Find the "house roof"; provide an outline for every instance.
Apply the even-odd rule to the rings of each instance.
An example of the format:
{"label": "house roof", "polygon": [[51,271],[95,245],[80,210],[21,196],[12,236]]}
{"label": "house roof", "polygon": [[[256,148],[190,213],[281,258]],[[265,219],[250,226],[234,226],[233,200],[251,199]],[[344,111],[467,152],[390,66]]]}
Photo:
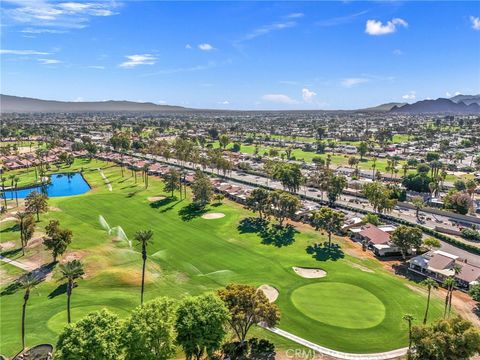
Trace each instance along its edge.
{"label": "house roof", "polygon": [[428,264],[429,268],[435,269],[438,270],[444,270],[451,267],[453,264],[455,260],[450,257],[443,255],[444,254],[435,253],[430,260]]}
{"label": "house roof", "polygon": [[390,235],[386,232],[373,225],[370,224],[365,226],[359,234],[363,237],[368,239],[370,243],[377,244],[387,244],[390,240]]}
{"label": "house roof", "polygon": [[480,268],[469,264],[468,263],[456,262],[456,266],[457,264],[461,269],[459,273],[458,273],[456,277],[460,279],[469,283],[476,281],[480,279]]}

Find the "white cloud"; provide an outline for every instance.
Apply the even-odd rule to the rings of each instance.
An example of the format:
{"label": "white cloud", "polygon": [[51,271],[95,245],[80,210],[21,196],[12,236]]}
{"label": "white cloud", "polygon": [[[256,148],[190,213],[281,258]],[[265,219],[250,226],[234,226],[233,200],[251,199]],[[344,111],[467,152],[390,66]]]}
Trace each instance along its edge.
{"label": "white cloud", "polygon": [[363,83],[366,83],[370,81],[370,79],[366,78],[346,78],[341,81],[341,85],[344,87],[349,88],[359,85]]}
{"label": "white cloud", "polygon": [[280,30],[293,27],[296,25],[296,21],[286,21],[288,22],[272,23],[274,24],[265,25],[261,27],[254,30],[245,36],[241,41],[246,41],[251,40],[264,35],[271,33],[271,32]]}
{"label": "white cloud", "polygon": [[74,99],[73,102],[83,102],[86,100],[82,97],[78,97]]}
{"label": "white cloud", "polygon": [[[29,25],[31,27],[50,27],[73,28],[82,28],[87,26],[91,17],[99,17],[115,15],[113,9],[120,6],[113,1],[69,2],[63,2],[38,0],[8,0],[9,4],[14,5],[10,7],[2,9],[2,15],[4,15],[4,21]],[[50,31],[41,31],[44,32],[52,32]]]}
{"label": "white cloud", "polygon": [[198,45],[198,48],[203,51],[210,51],[215,49],[211,44],[207,43],[203,43]]}
{"label": "white cloud", "polygon": [[367,10],[356,13],[350,14],[345,16],[337,17],[321,20],[315,23],[315,25],[323,27],[328,27],[340,25],[349,23],[356,19],[358,17],[362,16],[368,12]]}
{"label": "white cloud", "polygon": [[159,100],[158,103],[160,105],[166,105],[167,103],[167,101],[163,100]]}
{"label": "white cloud", "polygon": [[155,64],[156,60],[156,59],[153,55],[149,54],[134,54],[136,55],[131,55],[125,56],[128,60],[120,64],[119,67],[126,68],[132,68],[141,65],[151,65]]}
{"label": "white cloud", "polygon": [[185,49],[192,49],[192,46],[190,44],[186,44],[185,47]]}
{"label": "white cloud", "polygon": [[223,101],[218,102],[218,104],[224,105],[228,105],[231,103],[229,101],[225,100]]}
{"label": "white cloud", "polygon": [[90,65],[92,66],[88,66],[88,68],[94,69],[98,69],[102,70],[100,69],[105,69],[105,66],[97,65]]}
{"label": "white cloud", "polygon": [[410,92],[402,96],[402,99],[407,100],[415,100],[416,98],[416,92],[414,91],[410,91]]}
{"label": "white cloud", "polygon": [[461,92],[457,91],[453,93],[453,94],[447,91],[445,95],[446,95],[447,98],[449,98],[454,96],[461,95]]}
{"label": "white cloud", "polygon": [[478,17],[470,16],[470,20],[472,25],[472,29],[476,30],[480,30],[480,18]]}
{"label": "white cloud", "polygon": [[404,54],[404,53],[403,51],[399,49],[395,49],[394,51],[393,49],[393,54],[397,56],[400,56]]}
{"label": "white cloud", "polygon": [[45,29],[39,28],[37,29],[33,28],[26,28],[20,31],[21,33],[34,34],[43,34],[41,33],[55,34],[66,33],[66,31],[61,30],[49,29]]}
{"label": "white cloud", "polygon": [[381,21],[373,20],[367,20],[365,32],[370,35],[383,35],[392,33],[396,32],[397,26],[407,27],[408,23],[404,20],[400,18],[394,18],[386,23],[385,26]]}
{"label": "white cloud", "polygon": [[37,59],[41,64],[45,65],[49,65],[60,64],[61,62],[60,60],[52,59]]}
{"label": "white cloud", "polygon": [[310,103],[312,102],[314,96],[315,97],[317,95],[316,93],[306,88],[303,88],[302,91],[302,97],[305,102]]}
{"label": "white cloud", "polygon": [[304,16],[304,14],[300,12],[295,12],[297,13],[291,13],[286,16],[286,18],[300,18]]}
{"label": "white cloud", "polygon": [[286,95],[282,94],[267,94],[262,96],[262,99],[269,102],[287,104],[298,104],[298,101],[295,100]]}
{"label": "white cloud", "polygon": [[146,76],[165,75],[178,73],[191,72],[205,70],[217,67],[218,63],[212,61],[211,62],[207,62],[209,63],[205,65],[198,65],[189,67],[181,68],[164,69],[151,73],[140,75],[142,76]]}
{"label": "white cloud", "polygon": [[33,55],[49,55],[49,53],[45,52],[38,51],[34,50],[18,50],[4,49],[0,49],[0,54],[9,55],[26,55],[24,56]]}

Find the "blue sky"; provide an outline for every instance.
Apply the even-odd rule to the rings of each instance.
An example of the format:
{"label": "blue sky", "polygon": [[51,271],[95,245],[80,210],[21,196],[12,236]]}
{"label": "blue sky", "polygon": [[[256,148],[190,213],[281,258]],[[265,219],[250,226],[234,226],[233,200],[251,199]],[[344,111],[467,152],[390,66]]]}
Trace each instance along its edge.
{"label": "blue sky", "polygon": [[458,93],[469,94],[480,93],[480,2],[357,1],[263,2],[243,2],[85,1],[3,0],[1,12],[1,92],[5,94],[61,100],[121,100],[148,101],[201,108],[248,109],[353,109],[393,101],[414,101],[427,98],[448,97]]}

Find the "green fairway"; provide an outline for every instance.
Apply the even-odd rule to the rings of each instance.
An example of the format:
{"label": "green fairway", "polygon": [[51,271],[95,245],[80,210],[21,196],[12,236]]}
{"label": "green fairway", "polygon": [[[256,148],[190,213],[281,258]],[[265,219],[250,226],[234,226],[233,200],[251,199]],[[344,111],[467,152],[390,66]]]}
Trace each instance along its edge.
{"label": "green fairway", "polygon": [[367,290],[351,284],[331,282],[322,282],[304,286],[297,289],[292,293],[292,301],[296,308],[311,318],[329,325],[352,329],[365,329],[373,327],[381,323],[384,319],[386,310],[384,304],[374,295]]}
{"label": "green fairway", "polygon": [[[225,200],[222,205],[206,207],[206,211],[226,214],[223,218],[208,220],[189,210],[190,194],[187,199],[170,198],[163,190],[163,182],[151,176],[149,188],[145,189],[141,175],[137,174],[137,183],[129,170],[125,170],[122,177],[120,167],[101,161],[77,160],[68,171],[83,169],[83,175],[93,188],[88,192],[78,196],[53,198],[49,199],[50,211],[42,216],[35,236],[41,237],[48,220],[59,219],[61,226],[73,230],[73,241],[63,258],[71,256],[82,259],[87,274],[73,291],[72,302],[73,322],[91,310],[106,307],[123,317],[140,303],[141,255],[136,243],[130,249],[128,240],[121,238],[120,226],[130,241],[137,230],[152,229],[154,233],[153,241],[148,250],[145,297],[147,301],[159,296],[170,296],[176,298],[213,291],[231,282],[245,283],[256,285],[268,284],[280,290],[277,302],[282,313],[279,327],[320,345],[348,352],[373,352],[384,351],[406,346],[408,337],[406,325],[401,319],[406,312],[421,320],[427,297],[407,286],[409,282],[385,270],[380,262],[352,255],[352,244],[349,239],[337,238],[333,241],[340,246],[330,252],[320,249],[315,255],[309,250],[312,245],[326,241],[324,236],[303,225],[298,225],[295,240],[291,245],[280,247],[264,244],[258,234],[239,230],[240,220],[254,215],[238,204]],[[26,330],[27,346],[45,342],[55,343],[57,335],[65,322],[66,297],[58,269],[54,268],[50,277],[33,290],[28,304]],[[11,355],[19,350],[21,315],[23,294],[20,290],[0,297],[1,324],[0,335],[0,353]],[[29,261],[42,265],[51,261],[51,255],[45,252],[41,243],[33,241],[24,258],[19,251],[12,256],[19,261]],[[292,270],[292,266],[321,267],[328,275],[321,279],[308,279],[300,277]],[[10,221],[1,224],[2,237],[19,245],[18,232]],[[434,298],[431,307],[431,319],[442,315],[442,300]],[[291,346],[289,342],[256,328],[255,336],[267,336],[282,346]],[[114,191],[109,191],[97,168],[101,168],[111,183]],[[1,263],[0,268],[1,273],[12,274],[11,266]],[[166,199],[150,202],[148,198],[162,196]],[[7,281],[2,283],[3,290],[11,283]],[[3,255],[10,255],[11,250],[2,250]],[[106,224],[115,230],[108,234]],[[30,172],[20,175],[30,177]],[[317,296],[310,295],[312,289]]]}

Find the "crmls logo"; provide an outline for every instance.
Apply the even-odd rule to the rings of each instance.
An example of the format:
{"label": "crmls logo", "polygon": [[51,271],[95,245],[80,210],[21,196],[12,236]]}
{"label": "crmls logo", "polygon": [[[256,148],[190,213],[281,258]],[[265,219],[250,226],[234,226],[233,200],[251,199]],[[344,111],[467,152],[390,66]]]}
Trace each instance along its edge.
{"label": "crmls logo", "polygon": [[290,359],[313,360],[315,359],[318,360],[322,357],[313,350],[309,349],[287,349],[285,353],[286,357]]}

